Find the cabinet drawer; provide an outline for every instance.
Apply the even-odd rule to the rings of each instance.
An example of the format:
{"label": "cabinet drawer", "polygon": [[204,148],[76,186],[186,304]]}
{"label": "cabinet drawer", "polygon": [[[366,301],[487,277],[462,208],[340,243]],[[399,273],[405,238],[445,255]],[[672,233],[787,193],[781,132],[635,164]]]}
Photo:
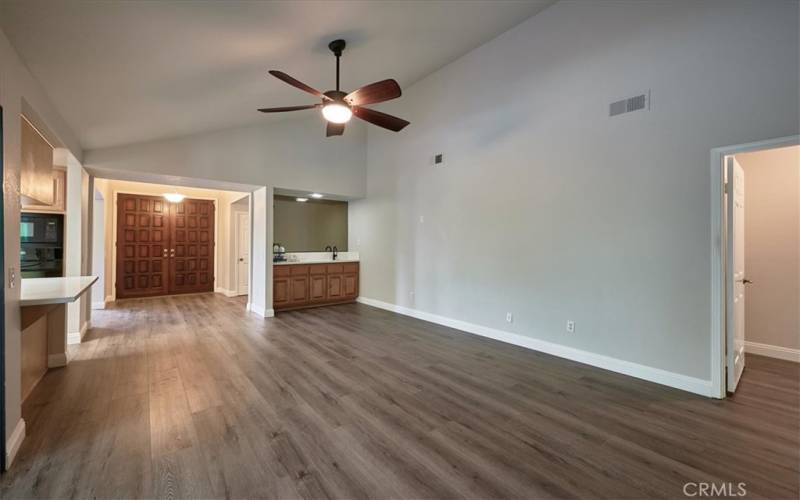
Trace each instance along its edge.
{"label": "cabinet drawer", "polygon": [[291,266],[286,266],[290,268],[291,277],[292,276],[304,276],[308,274],[308,265],[289,265]]}
{"label": "cabinet drawer", "polygon": [[312,275],[324,275],[326,272],[326,265],[324,264],[317,264],[313,265],[309,265],[309,273]]}
{"label": "cabinet drawer", "polygon": [[356,262],[354,263],[344,263],[343,266],[343,272],[346,273],[354,273],[358,272],[359,265],[360,264]]}
{"label": "cabinet drawer", "polygon": [[286,277],[290,276],[290,266],[282,265],[277,265],[272,267],[274,267],[274,277]]}
{"label": "cabinet drawer", "polygon": [[328,264],[327,267],[327,273],[330,274],[341,274],[343,271],[343,265],[341,264]]}

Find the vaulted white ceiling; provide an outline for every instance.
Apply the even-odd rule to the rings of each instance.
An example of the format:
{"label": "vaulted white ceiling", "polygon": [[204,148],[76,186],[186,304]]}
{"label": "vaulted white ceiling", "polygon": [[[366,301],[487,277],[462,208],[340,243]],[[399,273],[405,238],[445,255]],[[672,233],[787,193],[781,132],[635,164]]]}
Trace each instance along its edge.
{"label": "vaulted white ceiling", "polygon": [[334,38],[344,38],[349,43],[342,59],[342,86],[346,91],[383,78],[396,78],[403,88],[544,9],[555,1],[455,0],[433,1],[166,1],[152,2],[3,0],[0,4],[0,26],[86,149],[139,142],[301,115],[312,111],[270,116],[256,112],[256,108],[312,103],[316,100],[268,75],[267,69],[279,69],[322,91],[334,88],[335,61],[326,44]]}

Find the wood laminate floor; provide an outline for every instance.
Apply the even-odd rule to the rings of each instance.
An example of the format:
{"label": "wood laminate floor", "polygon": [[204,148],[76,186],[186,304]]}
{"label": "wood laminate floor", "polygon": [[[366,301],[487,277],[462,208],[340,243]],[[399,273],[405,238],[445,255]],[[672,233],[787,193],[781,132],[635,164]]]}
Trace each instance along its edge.
{"label": "wood laminate floor", "polygon": [[751,356],[739,392],[727,401],[716,401],[357,304],[283,313],[268,321],[246,313],[243,300],[205,294],[120,302],[104,311],[93,311],[94,325],[66,368],[50,371],[23,406],[29,433],[11,470],[0,479],[1,498],[376,498],[681,498],[685,482],[746,483],[747,498],[798,498],[798,443],[800,372],[797,364]]}

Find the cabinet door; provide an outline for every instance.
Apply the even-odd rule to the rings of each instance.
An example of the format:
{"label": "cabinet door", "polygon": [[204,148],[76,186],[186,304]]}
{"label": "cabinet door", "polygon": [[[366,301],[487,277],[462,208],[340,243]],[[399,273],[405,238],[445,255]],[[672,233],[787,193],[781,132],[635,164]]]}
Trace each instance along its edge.
{"label": "cabinet door", "polygon": [[308,302],[308,276],[296,276],[291,278],[289,290],[289,296],[291,305],[301,305]]}
{"label": "cabinet door", "polygon": [[31,212],[51,212],[64,213],[66,206],[65,202],[66,192],[66,170],[54,168],[52,181],[53,201],[53,205],[46,205],[38,202],[32,198],[23,195],[19,198],[21,199],[22,211]]}
{"label": "cabinet door", "polygon": [[326,292],[326,284],[327,280],[325,275],[311,275],[309,283],[309,300],[313,302],[326,300],[327,297]]}
{"label": "cabinet door", "polygon": [[343,275],[330,275],[330,273],[327,277],[328,285],[328,300],[339,300],[343,298]]}
{"label": "cabinet door", "polygon": [[358,273],[351,273],[343,275],[342,281],[343,295],[345,298],[352,299],[356,298],[358,295]]}
{"label": "cabinet door", "polygon": [[273,300],[274,308],[286,307],[289,303],[290,293],[290,279],[285,277],[276,277],[273,281]]}
{"label": "cabinet door", "polygon": [[21,157],[20,180],[20,195],[34,200],[32,204],[49,206],[53,204],[52,176],[53,170],[53,148],[31,124],[25,118],[21,117]]}

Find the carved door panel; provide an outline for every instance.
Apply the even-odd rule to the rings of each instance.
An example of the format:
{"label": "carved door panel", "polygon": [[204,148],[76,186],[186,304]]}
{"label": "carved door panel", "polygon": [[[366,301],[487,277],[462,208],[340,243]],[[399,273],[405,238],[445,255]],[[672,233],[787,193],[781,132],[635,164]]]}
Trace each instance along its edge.
{"label": "carved door panel", "polygon": [[214,290],[214,201],[208,200],[186,199],[179,203],[169,203],[161,196],[118,194],[117,220],[117,265],[116,292],[118,298],[128,298],[164,295],[172,293],[206,292]]}
{"label": "carved door panel", "polygon": [[171,274],[169,292],[174,293],[203,292],[213,291],[214,281],[214,205],[212,200],[199,200],[187,198],[178,203],[170,203],[171,227],[170,270]]}
{"label": "carved door panel", "polygon": [[170,232],[170,222],[167,202],[161,197],[119,194],[118,200],[117,235],[117,263],[116,294],[118,298],[142,297],[167,294],[169,289],[169,273],[168,256]]}

